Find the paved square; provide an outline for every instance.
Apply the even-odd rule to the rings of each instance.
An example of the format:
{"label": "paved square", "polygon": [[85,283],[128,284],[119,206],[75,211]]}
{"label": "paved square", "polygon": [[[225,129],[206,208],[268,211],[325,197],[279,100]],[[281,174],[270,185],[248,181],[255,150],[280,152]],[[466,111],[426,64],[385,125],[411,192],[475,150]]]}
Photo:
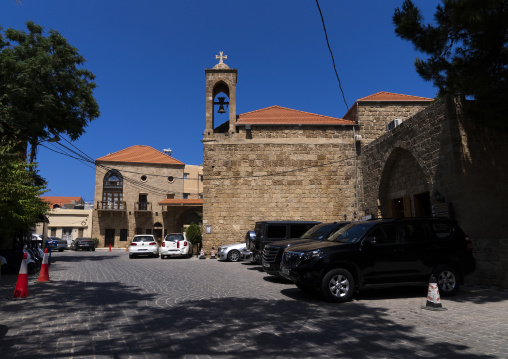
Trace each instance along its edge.
{"label": "paved square", "polygon": [[38,275],[29,275],[29,299],[11,300],[17,275],[3,275],[0,280],[0,358],[30,357],[49,358],[235,358],[239,357],[278,358],[504,358],[508,357],[508,292],[466,285],[456,297],[441,299],[446,310],[438,312],[423,310],[427,288],[403,288],[361,292],[350,303],[334,304],[323,302],[319,296],[302,292],[289,282],[265,275],[260,266],[243,263],[220,262],[216,260],[139,258],[130,260],[125,250],[53,253],[49,283],[37,283]]}

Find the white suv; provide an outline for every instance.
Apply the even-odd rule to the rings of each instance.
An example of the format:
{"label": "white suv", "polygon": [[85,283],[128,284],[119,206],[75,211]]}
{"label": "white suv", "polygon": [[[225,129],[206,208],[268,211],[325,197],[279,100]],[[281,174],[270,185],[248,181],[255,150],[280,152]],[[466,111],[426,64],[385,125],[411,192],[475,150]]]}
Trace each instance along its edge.
{"label": "white suv", "polygon": [[186,239],[186,233],[171,233],[166,235],[161,245],[161,259],[173,256],[192,257],[192,243]]}
{"label": "white suv", "polygon": [[140,255],[146,255],[155,257],[159,257],[159,247],[157,242],[154,236],[149,234],[143,235],[136,235],[133,239],[129,246],[129,258],[134,258]]}

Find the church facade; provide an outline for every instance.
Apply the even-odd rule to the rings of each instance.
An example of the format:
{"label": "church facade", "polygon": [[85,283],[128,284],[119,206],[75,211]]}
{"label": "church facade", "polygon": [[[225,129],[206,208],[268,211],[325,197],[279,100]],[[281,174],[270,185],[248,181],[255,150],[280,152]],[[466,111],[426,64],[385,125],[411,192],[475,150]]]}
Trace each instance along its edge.
{"label": "church facade", "polygon": [[[359,99],[342,118],[334,118],[276,106],[241,114],[236,114],[236,90],[237,70],[224,65],[222,53],[219,63],[206,71],[206,125],[203,137],[204,161],[203,245],[206,252],[223,244],[243,242],[246,231],[253,230],[256,220],[303,220],[328,221],[391,217],[445,216],[456,220],[472,240],[478,269],[467,281],[508,288],[508,227],[501,217],[508,208],[508,134],[475,124],[462,113],[461,100],[442,100],[435,102],[430,98],[381,92]],[[216,123],[223,114],[227,117],[224,123]]]}
{"label": "church facade", "polygon": [[[246,231],[252,230],[256,221],[267,220],[313,220],[318,221],[355,220],[364,216],[363,209],[361,165],[361,155],[362,147],[386,131],[386,125],[394,119],[405,120],[430,104],[431,99],[383,92],[358,100],[343,118],[335,118],[276,106],[236,115],[236,88],[237,70],[229,68],[221,59],[214,68],[205,70],[206,78],[206,126],[203,139],[204,153],[203,171],[204,175],[203,240],[205,251],[223,244],[243,241]],[[227,121],[218,125],[216,120],[224,109],[228,105]]]}

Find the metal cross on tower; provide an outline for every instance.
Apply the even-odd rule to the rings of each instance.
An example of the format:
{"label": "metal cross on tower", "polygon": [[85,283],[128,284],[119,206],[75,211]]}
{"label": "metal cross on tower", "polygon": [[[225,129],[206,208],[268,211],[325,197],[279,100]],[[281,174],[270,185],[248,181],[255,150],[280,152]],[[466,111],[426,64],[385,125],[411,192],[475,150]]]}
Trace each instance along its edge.
{"label": "metal cross on tower", "polygon": [[216,59],[220,59],[219,63],[223,63],[223,59],[227,59],[227,55],[224,55],[223,57],[223,51],[220,51],[219,54],[221,55],[216,55]]}

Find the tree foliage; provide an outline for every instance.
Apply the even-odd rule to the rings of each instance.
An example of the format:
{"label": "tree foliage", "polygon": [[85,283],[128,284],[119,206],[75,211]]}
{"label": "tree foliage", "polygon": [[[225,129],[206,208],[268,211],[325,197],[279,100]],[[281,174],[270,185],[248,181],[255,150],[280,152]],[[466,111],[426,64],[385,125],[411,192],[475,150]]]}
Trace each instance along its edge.
{"label": "tree foliage", "polygon": [[33,164],[27,164],[19,155],[16,151],[17,143],[2,137],[0,145],[0,239],[7,238],[20,229],[28,229],[41,220],[42,215],[46,214],[48,210],[48,205],[41,200],[40,195],[46,192],[45,187],[45,183],[36,175],[36,171],[30,169],[36,166]]}
{"label": "tree foliage", "polygon": [[85,60],[78,52],[59,32],[52,30],[45,37],[43,27],[28,20],[26,24],[28,32],[8,28],[3,34],[0,26],[0,121],[8,128],[20,131],[23,139],[30,144],[30,162],[34,161],[38,144],[42,141],[60,134],[66,134],[74,141],[83,134],[88,123],[99,116],[99,108],[93,95],[93,91],[96,85],[93,81],[95,77],[90,71],[82,68]]}
{"label": "tree foliage", "polygon": [[187,229],[186,228],[186,233],[187,239],[193,243],[193,244],[197,244],[202,242],[201,227],[195,223],[191,223]]}
{"label": "tree foliage", "polygon": [[443,0],[442,5],[438,5],[434,16],[436,25],[424,24],[420,10],[409,0],[405,0],[401,8],[395,9],[393,19],[396,35],[413,43],[415,49],[427,55],[426,59],[416,58],[415,63],[416,70],[424,80],[432,81],[439,89],[439,96],[462,96],[473,101],[468,101],[467,108],[474,118],[494,126],[508,128],[505,114],[508,109],[508,67],[508,0]]}

